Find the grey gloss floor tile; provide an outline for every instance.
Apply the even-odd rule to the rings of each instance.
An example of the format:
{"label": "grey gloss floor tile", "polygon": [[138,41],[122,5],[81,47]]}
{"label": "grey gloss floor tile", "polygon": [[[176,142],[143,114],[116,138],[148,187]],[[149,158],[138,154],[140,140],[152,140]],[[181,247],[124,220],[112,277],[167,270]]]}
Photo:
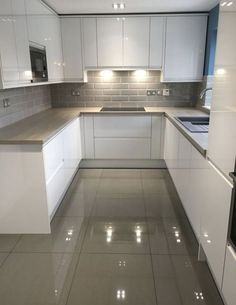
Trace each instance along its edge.
{"label": "grey gloss floor tile", "polygon": [[157,179],[151,178],[153,179],[142,179],[143,191],[145,196],[149,196],[154,194],[158,195],[162,194],[164,195],[168,194],[168,189],[167,191],[166,183],[164,179]]}
{"label": "grey gloss floor tile", "polygon": [[142,197],[142,186],[141,179],[131,179],[127,178],[119,179],[114,179],[104,178],[100,180],[100,181],[97,194],[116,194],[114,193],[122,194],[138,194]]}
{"label": "grey gloss floor tile", "polygon": [[101,217],[142,217],[145,215],[145,210],[144,199],[141,197],[136,195],[128,194],[111,194],[110,196],[104,197],[97,197],[94,206],[92,213],[92,216]]}
{"label": "grey gloss floor tile", "polygon": [[0,269],[0,296],[1,304],[14,305],[30,305],[34,304],[41,305],[64,305],[67,297],[72,280],[72,277],[78,258],[69,254],[23,253],[11,253],[3,265]]}
{"label": "grey gloss floor tile", "polygon": [[191,257],[187,256],[172,256],[172,259],[175,271],[180,293],[182,299],[183,305],[193,305],[197,304],[210,305],[223,305],[222,301],[215,285],[213,281],[208,268],[205,263],[197,261],[196,258]]}
{"label": "grey gloss floor tile", "polygon": [[74,217],[86,217],[90,216],[95,200],[96,197],[94,193],[82,193],[72,192],[67,195],[64,199],[59,208],[55,216]]}
{"label": "grey gloss floor tile", "polygon": [[141,171],[137,169],[130,170],[128,169],[104,169],[102,173],[101,178],[113,178],[118,179],[122,178],[135,179],[141,178]]}
{"label": "grey gloss floor tile", "polygon": [[21,236],[21,235],[2,234],[0,234],[0,235],[0,252],[10,252],[12,251],[19,240]]}
{"label": "grey gloss floor tile", "polygon": [[84,178],[78,179],[80,178],[76,177],[71,186],[70,190],[71,192],[86,193],[90,193],[88,194],[94,193],[96,194],[98,188],[99,182],[100,181],[99,178]]}
{"label": "grey gloss floor tile", "polygon": [[55,217],[51,225],[52,230],[52,234],[43,234],[23,235],[15,247],[14,252],[50,252],[54,253],[63,252],[70,253],[74,251],[79,251],[81,244],[87,225],[87,219],[80,217]]}
{"label": "grey gloss floor tile", "polygon": [[150,253],[149,244],[147,223],[146,223],[145,219],[136,219],[132,218],[128,219],[121,219],[103,218],[91,218],[86,234],[83,245],[82,250],[83,253],[123,253],[142,254],[146,254]]}
{"label": "grey gloss floor tile", "polygon": [[197,256],[198,250],[198,243],[190,226],[190,225],[186,219],[166,218],[162,218],[163,226],[164,226],[170,254],[179,255],[184,255]]}
{"label": "grey gloss floor tile", "polygon": [[149,237],[150,243],[150,249],[152,254],[169,254],[169,249],[167,240],[164,227],[163,222],[157,219],[149,219],[148,222]]}
{"label": "grey gloss floor tile", "polygon": [[103,170],[101,169],[79,169],[78,174],[79,178],[100,178],[102,174]]}
{"label": "grey gloss floor tile", "polygon": [[152,257],[153,269],[155,281],[155,285],[158,305],[182,305],[180,293],[179,294],[177,279],[176,279],[174,267],[170,256],[166,255],[153,255]]}
{"label": "grey gloss floor tile", "polygon": [[141,177],[144,179],[164,179],[166,178],[168,174],[166,170],[158,169],[160,170],[152,169],[144,169],[142,170],[141,171]]}
{"label": "grey gloss floor tile", "polygon": [[156,300],[150,255],[97,254],[82,254],[80,258],[79,262],[73,282],[67,305],[89,305],[93,304],[100,305],[113,305],[117,304],[138,305],[156,305]]}
{"label": "grey gloss floor tile", "polygon": [[1,266],[2,265],[9,254],[10,253],[0,253],[0,268]]}

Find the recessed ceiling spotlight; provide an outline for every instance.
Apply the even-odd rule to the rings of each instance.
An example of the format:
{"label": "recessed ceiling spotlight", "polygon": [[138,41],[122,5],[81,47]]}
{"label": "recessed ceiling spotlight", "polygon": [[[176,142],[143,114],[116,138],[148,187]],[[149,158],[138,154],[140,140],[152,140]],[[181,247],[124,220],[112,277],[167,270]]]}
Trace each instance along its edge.
{"label": "recessed ceiling spotlight", "polygon": [[118,10],[116,9],[121,9],[121,10],[125,8],[125,3],[113,3],[112,5],[113,9]]}
{"label": "recessed ceiling spotlight", "polygon": [[231,0],[227,5],[228,7],[232,5],[233,3]]}
{"label": "recessed ceiling spotlight", "polygon": [[118,9],[118,4],[117,3],[113,3],[112,5],[113,9],[116,9],[114,10]]}
{"label": "recessed ceiling spotlight", "polygon": [[222,8],[223,7],[228,3],[225,1],[221,3]]}

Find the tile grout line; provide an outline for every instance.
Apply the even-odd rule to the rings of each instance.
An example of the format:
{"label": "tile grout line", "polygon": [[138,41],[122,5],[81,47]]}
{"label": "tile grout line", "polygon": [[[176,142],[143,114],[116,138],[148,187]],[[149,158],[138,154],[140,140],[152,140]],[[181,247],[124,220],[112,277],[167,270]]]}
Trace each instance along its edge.
{"label": "tile grout line", "polygon": [[147,214],[147,210],[145,198],[144,189],[142,173],[141,174],[141,179],[142,191],[144,203],[145,215],[146,222],[147,226],[148,234],[148,239],[150,255],[150,259],[152,272],[153,281],[155,297],[156,301],[156,304],[158,305],[157,293],[156,288],[156,283],[154,271],[154,268],[152,256],[150,236],[150,232],[148,220]]}

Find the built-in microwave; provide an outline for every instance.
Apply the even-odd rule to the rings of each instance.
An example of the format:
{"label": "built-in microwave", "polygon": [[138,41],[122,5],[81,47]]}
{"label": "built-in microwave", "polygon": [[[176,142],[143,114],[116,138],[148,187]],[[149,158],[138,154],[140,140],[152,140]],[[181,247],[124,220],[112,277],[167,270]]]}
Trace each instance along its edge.
{"label": "built-in microwave", "polygon": [[46,48],[42,46],[43,47],[40,46],[30,45],[30,57],[31,61],[32,77],[32,82],[41,82],[48,81],[47,61],[46,52]]}
{"label": "built-in microwave", "polygon": [[228,238],[229,242],[236,252],[236,169],[235,172],[230,173],[230,175],[233,180],[234,187],[233,187],[231,203],[231,209],[229,227]]}

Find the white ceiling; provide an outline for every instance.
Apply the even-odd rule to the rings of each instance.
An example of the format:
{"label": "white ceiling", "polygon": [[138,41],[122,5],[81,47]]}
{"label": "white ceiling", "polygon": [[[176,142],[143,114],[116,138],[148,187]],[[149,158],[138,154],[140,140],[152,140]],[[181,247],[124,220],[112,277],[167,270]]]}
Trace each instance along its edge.
{"label": "white ceiling", "polygon": [[[156,12],[154,13],[163,12],[183,12],[204,11],[208,11],[218,4],[219,0],[44,0],[47,4],[51,6],[57,13],[62,14],[72,14],[113,13],[141,13]],[[124,10],[115,10],[111,7],[113,2],[119,3],[124,2],[126,6]]]}

